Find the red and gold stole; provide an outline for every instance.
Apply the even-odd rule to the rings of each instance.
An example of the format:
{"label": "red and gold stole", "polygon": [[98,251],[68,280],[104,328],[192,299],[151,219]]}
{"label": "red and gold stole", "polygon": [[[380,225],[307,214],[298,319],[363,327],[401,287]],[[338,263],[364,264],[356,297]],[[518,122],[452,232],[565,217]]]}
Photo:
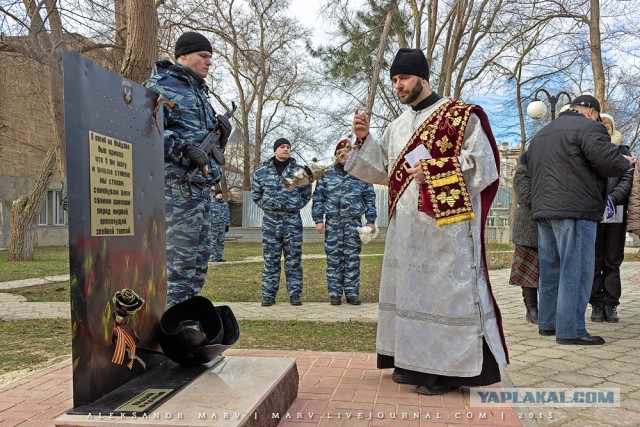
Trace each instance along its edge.
{"label": "red and gold stole", "polygon": [[[406,171],[409,167],[404,159],[405,155],[415,149],[420,144],[424,144],[433,159],[421,161],[425,174],[427,184],[421,185],[418,206],[420,210],[436,218],[437,225],[449,224],[474,217],[465,183],[457,157],[461,151],[464,135],[471,111],[478,117],[492,149],[496,168],[499,174],[500,167],[499,152],[488,119],[481,107],[454,100],[448,100],[433,113],[417,130],[394,164],[389,177],[389,219],[391,219],[398,201],[412,178]],[[502,316],[492,291],[486,260],[485,227],[487,216],[498,189],[499,181],[497,180],[480,192],[481,200],[480,218],[481,232],[481,255],[486,280],[495,310],[500,334],[508,364],[509,354],[502,326]]]}
{"label": "red and gold stole", "polygon": [[409,167],[404,157],[422,143],[433,158],[421,161],[427,183],[420,187],[420,197],[418,201],[418,209],[434,217],[438,226],[474,219],[471,202],[460,166],[458,158],[462,148],[462,142],[470,114],[475,106],[456,100],[448,100],[428,117],[418,128],[398,157],[389,176],[388,192],[389,220],[393,215],[398,201],[413,178],[406,172]]}

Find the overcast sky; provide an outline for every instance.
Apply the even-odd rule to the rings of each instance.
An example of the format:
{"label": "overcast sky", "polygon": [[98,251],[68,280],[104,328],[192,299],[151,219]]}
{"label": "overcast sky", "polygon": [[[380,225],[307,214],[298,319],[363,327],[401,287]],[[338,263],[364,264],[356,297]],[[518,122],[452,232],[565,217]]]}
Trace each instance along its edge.
{"label": "overcast sky", "polygon": [[[517,124],[517,115],[514,111],[512,120],[505,120],[503,116],[498,119],[497,115],[503,108],[504,97],[509,96],[501,91],[495,90],[491,96],[485,95],[479,95],[477,99],[465,99],[465,101],[476,103],[482,107],[488,115],[491,122],[496,138],[500,141],[508,141],[511,143],[519,143],[519,139],[511,135],[507,136]],[[296,18],[305,26],[313,30],[313,45],[317,46],[321,44],[330,44],[331,40],[324,30],[328,25],[320,15],[320,10],[322,6],[322,1],[296,0],[291,0],[289,11],[290,15]],[[329,152],[325,157],[331,157]]]}
{"label": "overcast sky", "polygon": [[295,17],[304,25],[314,30],[313,43],[315,45],[328,41],[326,35],[323,29],[324,26],[319,10],[321,6],[321,1],[297,0],[292,0],[289,10],[290,14]]}

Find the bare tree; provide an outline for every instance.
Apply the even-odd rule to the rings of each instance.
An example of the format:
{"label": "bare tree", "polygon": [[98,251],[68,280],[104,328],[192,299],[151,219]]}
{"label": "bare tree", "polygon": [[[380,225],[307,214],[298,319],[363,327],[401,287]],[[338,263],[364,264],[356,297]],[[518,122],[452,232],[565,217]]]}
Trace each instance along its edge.
{"label": "bare tree", "polygon": [[[238,99],[238,111],[233,119],[241,129],[244,177],[242,187],[245,191],[250,189],[251,172],[260,162],[264,142],[271,133],[278,129],[282,130],[287,116],[296,111],[302,115],[309,114],[296,97],[298,93],[307,87],[300,68],[305,62],[304,42],[310,33],[286,14],[287,0],[251,0],[245,1],[215,0],[206,3],[191,1],[182,2],[172,10],[174,25],[192,29],[205,33],[212,33],[214,55],[215,79],[212,86],[214,96],[225,109],[230,109],[230,100]],[[227,84],[229,77],[234,84],[232,91]],[[215,59],[221,59],[223,63],[216,63]]]}
{"label": "bare tree", "polygon": [[[566,32],[557,31],[551,20],[540,14],[534,5],[512,5],[509,12],[500,17],[499,26],[505,30],[490,35],[491,42],[503,46],[502,52],[494,61],[491,69],[494,81],[507,84],[509,89],[509,101],[505,102],[505,115],[503,119],[510,128],[513,122],[513,111],[517,111],[517,129],[503,131],[502,135],[513,135],[513,139],[519,139],[519,156],[525,151],[531,135],[545,123],[533,123],[527,120],[524,111],[535,90],[555,80],[574,64],[580,55],[573,47],[564,43]],[[512,185],[513,176],[505,173],[506,167],[501,173],[501,181],[511,188],[510,218],[514,215],[517,202],[515,190]],[[500,125],[500,120],[494,120],[494,129]]]}
{"label": "bare tree", "polygon": [[[124,44],[125,48],[120,71],[122,75],[138,83],[141,83],[148,79],[155,60],[158,58],[158,30],[159,24],[156,9],[155,0],[127,0],[123,2],[119,0],[124,8],[124,14],[126,17],[126,36]],[[116,16],[121,16],[121,13],[116,12]]]}
{"label": "bare tree", "polygon": [[0,43],[0,50],[17,52],[36,61],[44,66],[49,76],[49,94],[48,103],[52,120],[53,143],[48,148],[43,163],[36,176],[30,193],[14,201],[11,216],[12,229],[9,244],[9,261],[25,261],[33,259],[34,235],[38,217],[44,203],[44,196],[48,189],[57,164],[64,170],[64,143],[63,94],[62,53],[64,49],[63,28],[56,0],[47,0],[37,3],[33,0],[24,0],[23,17],[16,16],[13,10],[0,8],[28,31],[28,36],[14,38],[10,41],[3,37]]}
{"label": "bare tree", "polygon": [[[66,10],[60,0],[23,0],[22,4],[15,2],[7,6],[0,6],[0,10],[4,15],[2,25],[14,36],[0,36],[0,51],[15,52],[39,64],[34,71],[44,73],[48,82],[47,86],[42,92],[46,95],[51,121],[51,143],[48,147],[41,165],[38,169],[30,193],[13,201],[11,217],[11,235],[9,241],[9,261],[33,260],[34,239],[38,217],[57,166],[60,176],[65,176],[65,148],[62,55],[69,43],[73,49],[84,53],[106,48],[119,49],[112,43],[102,43],[68,31],[63,24],[63,11],[67,13],[67,23],[72,27],[76,25],[88,25],[83,19],[90,21],[96,18],[89,15],[79,15],[80,6],[74,9],[71,3]],[[137,34],[145,29],[142,23],[154,23],[155,3],[149,0],[139,1],[126,0],[132,15],[127,21],[128,35],[127,40],[135,45],[123,50],[126,61],[122,69],[139,80],[143,69],[147,76],[150,66],[148,59],[138,60],[140,54],[150,52],[155,56],[154,44],[148,38],[140,39]],[[89,7],[102,7],[96,3]],[[143,46],[143,41],[151,45]]]}
{"label": "bare tree", "polygon": [[[600,101],[603,111],[610,111],[616,115],[624,130],[629,136],[626,142],[635,147],[637,140],[638,117],[637,110],[637,99],[634,95],[636,84],[630,83],[629,76],[637,76],[640,70],[637,64],[638,54],[636,50],[626,46],[636,46],[640,41],[637,30],[640,2],[633,0],[622,2],[611,0],[550,0],[541,2],[548,18],[564,22],[569,21],[575,23],[575,29],[567,41],[578,52],[583,53],[575,67],[566,73],[566,79],[570,81],[577,87],[579,92],[591,92]],[[635,57],[635,61],[625,61],[624,56]]]}
{"label": "bare tree", "polygon": [[[503,30],[496,27],[496,22],[508,5],[518,4],[513,0],[457,0],[444,2],[436,0],[399,0],[390,4],[397,16],[385,46],[387,66],[398,47],[415,47],[423,50],[431,68],[430,86],[439,94],[458,98],[474,92],[474,84],[483,79],[496,58],[501,55],[504,45],[497,45],[489,41],[489,36]],[[342,0],[339,7],[328,8],[333,14],[333,19],[341,22],[333,38],[337,43],[334,47],[320,49],[320,56],[325,58],[332,77],[337,76],[345,79],[339,84],[343,87],[350,87],[354,98],[360,103],[359,94],[361,90],[361,73],[352,71],[353,63],[371,77],[377,75],[377,70],[367,65],[377,63],[369,59],[378,53],[369,39],[381,29],[380,12],[378,7],[368,4],[370,10],[359,10],[354,17],[344,16],[351,2],[347,0]],[[373,112],[373,116],[382,126],[401,111],[389,85],[378,85],[377,97],[382,102]],[[347,61],[341,57],[352,59]]]}
{"label": "bare tree", "polygon": [[600,0],[590,0],[590,13],[588,17],[588,23],[590,39],[590,47],[594,86],[594,95],[600,102],[604,104],[605,96],[605,78],[602,55],[601,35],[600,28]]}
{"label": "bare tree", "polygon": [[386,16],[377,54],[376,55],[376,60],[373,72],[372,79],[369,90],[365,110],[366,116],[371,116],[376,92],[378,84],[378,80],[384,56],[384,49],[387,44],[387,40],[394,13],[397,9],[397,1],[392,1]]}

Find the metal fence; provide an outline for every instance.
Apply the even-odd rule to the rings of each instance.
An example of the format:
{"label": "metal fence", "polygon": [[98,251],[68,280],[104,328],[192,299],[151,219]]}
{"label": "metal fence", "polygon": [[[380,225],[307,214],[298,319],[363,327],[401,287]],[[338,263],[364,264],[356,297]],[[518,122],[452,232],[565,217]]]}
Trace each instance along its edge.
{"label": "metal fence", "polygon": [[[249,191],[243,191],[243,198],[242,221],[242,227],[262,227],[262,210],[253,202]],[[381,227],[387,227],[388,223],[387,206],[387,189],[375,189],[376,197],[377,225]],[[312,218],[311,211],[312,204],[310,201],[301,211],[303,227],[316,227]]]}
{"label": "metal fence", "polygon": [[498,191],[489,211],[485,231],[487,241],[493,243],[510,243],[510,229],[511,225],[510,221],[509,212],[512,194],[512,188],[500,185]]}
{"label": "metal fence", "polygon": [[[498,243],[508,243],[510,234],[509,208],[511,199],[511,188],[507,187],[501,185],[491,208],[487,221],[486,232],[486,236],[489,242]],[[262,227],[262,210],[253,202],[249,190],[243,193],[242,218],[242,227]],[[377,222],[378,227],[384,228],[388,227],[387,201],[387,188],[375,189],[376,197],[376,207],[378,215]],[[301,211],[303,227],[315,227],[311,214],[311,208],[312,204],[310,201]]]}

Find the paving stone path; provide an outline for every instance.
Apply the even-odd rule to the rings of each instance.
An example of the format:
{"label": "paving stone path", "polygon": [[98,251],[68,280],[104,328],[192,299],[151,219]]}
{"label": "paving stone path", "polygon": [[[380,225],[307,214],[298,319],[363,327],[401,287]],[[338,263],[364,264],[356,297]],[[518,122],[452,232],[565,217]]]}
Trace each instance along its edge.
{"label": "paving stone path", "polygon": [[[522,425],[595,426],[605,425],[618,426],[640,426],[640,262],[624,262],[622,268],[623,296],[618,310],[620,323],[594,323],[587,320],[587,326],[590,333],[603,336],[607,341],[607,345],[590,347],[557,345],[553,337],[540,337],[536,326],[524,322],[525,312],[520,289],[508,285],[509,269],[490,271],[494,293],[502,311],[511,360],[502,385],[523,388],[612,388],[620,390],[620,406],[569,408],[522,406],[516,407],[516,413],[522,416]],[[327,303],[305,303],[300,308],[280,303],[270,307],[262,307],[256,303],[219,303],[219,305],[230,305],[239,319],[258,320],[288,320],[301,319],[317,321],[353,321],[376,322],[377,304],[331,306]],[[69,303],[29,303],[22,297],[5,293],[10,289],[42,283],[69,280],[67,275],[25,281],[0,283],[0,320],[36,318],[69,317]]]}

